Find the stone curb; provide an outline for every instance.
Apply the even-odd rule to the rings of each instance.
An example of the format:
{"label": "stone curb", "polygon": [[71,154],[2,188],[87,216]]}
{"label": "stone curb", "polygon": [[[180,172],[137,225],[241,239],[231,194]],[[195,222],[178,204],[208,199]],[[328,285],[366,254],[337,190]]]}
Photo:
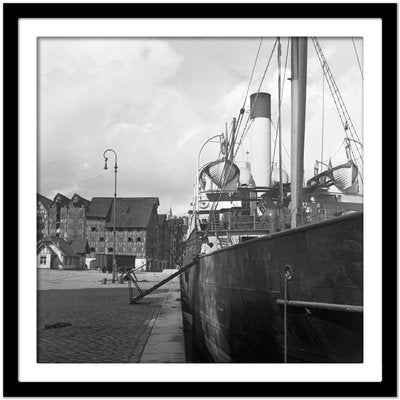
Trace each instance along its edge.
{"label": "stone curb", "polygon": [[185,352],[183,326],[180,293],[179,278],[177,277],[170,282],[167,293],[158,315],[155,320],[154,324],[149,337],[139,361],[139,363],[185,363]]}

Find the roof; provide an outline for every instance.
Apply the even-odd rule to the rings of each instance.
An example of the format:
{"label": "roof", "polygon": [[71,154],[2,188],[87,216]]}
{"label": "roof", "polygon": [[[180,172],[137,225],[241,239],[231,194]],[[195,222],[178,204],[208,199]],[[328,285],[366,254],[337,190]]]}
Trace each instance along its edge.
{"label": "roof", "polygon": [[166,218],[166,214],[159,214],[158,217],[158,225],[160,226],[165,222]]}
{"label": "roof", "polygon": [[63,239],[59,237],[53,236],[47,236],[41,241],[44,243],[50,243],[54,244],[65,256],[79,257],[78,256],[72,247]]}
{"label": "roof", "polygon": [[53,201],[38,193],[37,194],[37,200],[42,202],[43,206],[47,209],[49,209],[50,208]]}
{"label": "roof", "polygon": [[89,210],[87,214],[87,217],[101,217],[106,218],[110,210],[111,205],[113,200],[112,198],[94,197],[93,197],[89,205]]}
{"label": "roof", "polygon": [[83,206],[88,206],[90,202],[86,199],[82,197],[76,193],[72,196],[71,201],[72,202],[74,203],[74,199],[76,199],[78,203],[85,205]]}
{"label": "roof", "polygon": [[[134,198],[117,198],[116,205],[116,227],[129,228],[146,228],[149,223],[150,217],[154,207],[159,205],[159,199],[156,197],[138,197]],[[90,203],[87,217],[99,217],[106,218],[106,227],[113,227],[114,223],[114,215],[113,198],[94,197]]]}
{"label": "roof", "polygon": [[86,253],[86,251],[88,247],[88,240],[84,238],[74,238],[70,244],[74,251],[79,254]]}
{"label": "roof", "polygon": [[54,198],[53,202],[60,202],[62,204],[68,204],[70,201],[71,200],[67,197],[59,193],[57,193],[57,194]]}
{"label": "roof", "polygon": [[[139,198],[117,198],[116,207],[116,219],[115,223],[116,227],[145,228],[148,226],[154,207],[159,205],[159,199],[155,197],[143,197]],[[113,227],[114,212],[112,207],[111,213],[106,225],[108,227]]]}

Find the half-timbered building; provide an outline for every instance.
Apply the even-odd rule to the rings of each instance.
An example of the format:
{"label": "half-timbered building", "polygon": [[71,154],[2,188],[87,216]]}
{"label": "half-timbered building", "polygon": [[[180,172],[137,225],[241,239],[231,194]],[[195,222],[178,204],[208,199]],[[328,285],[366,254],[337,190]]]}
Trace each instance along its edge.
{"label": "half-timbered building", "polygon": [[[115,206],[115,216],[116,238],[115,253],[119,264],[123,263],[127,266],[134,266],[128,264],[134,259],[135,267],[141,266],[147,263],[147,269],[151,270],[153,266],[158,262],[158,231],[157,208],[159,205],[159,199],[155,197],[142,197],[138,198],[117,198]],[[104,258],[104,255],[113,255],[114,198],[97,197],[93,197],[90,203],[88,211],[86,215],[86,236],[88,240],[91,253],[99,260]],[[105,258],[109,262],[110,257]],[[124,256],[128,263],[124,262]]]}
{"label": "half-timbered building", "polygon": [[37,193],[37,241],[38,241],[49,235],[50,231],[50,209],[53,201]]}

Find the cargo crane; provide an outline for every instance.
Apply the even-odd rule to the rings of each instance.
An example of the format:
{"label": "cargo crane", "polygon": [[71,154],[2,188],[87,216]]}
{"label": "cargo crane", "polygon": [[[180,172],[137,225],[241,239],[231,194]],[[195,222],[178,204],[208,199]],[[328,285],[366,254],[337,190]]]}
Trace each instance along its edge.
{"label": "cargo crane", "polygon": [[[316,37],[312,37],[311,39],[322,67],[324,76],[328,84],[336,108],[345,132],[345,144],[346,155],[349,162],[353,162],[358,168],[358,175],[363,184],[363,157],[362,152],[363,146],[348,112],[340,92],[321,47]],[[354,152],[353,147],[355,147],[356,152]],[[351,146],[353,142],[354,146]]]}

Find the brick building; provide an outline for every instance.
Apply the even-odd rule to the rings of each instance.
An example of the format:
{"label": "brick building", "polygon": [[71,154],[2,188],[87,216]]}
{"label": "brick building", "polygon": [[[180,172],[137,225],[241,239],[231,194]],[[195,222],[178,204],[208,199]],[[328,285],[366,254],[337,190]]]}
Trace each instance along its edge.
{"label": "brick building", "polygon": [[45,237],[49,235],[50,229],[50,209],[53,201],[37,193],[37,241],[39,241]]}
{"label": "brick building", "polygon": [[[124,259],[128,261],[127,264],[135,257],[135,267],[148,263],[147,270],[158,269],[158,240],[159,236],[158,227],[157,208],[159,205],[159,199],[154,197],[144,197],[140,198],[117,198],[116,205],[116,247],[115,252],[118,264],[124,263]],[[103,255],[112,255],[113,251],[113,233],[114,215],[113,198],[95,197],[90,201],[89,209],[86,215],[86,236],[88,240],[91,253],[98,260],[104,259]],[[108,264],[111,257],[106,257]]]}

